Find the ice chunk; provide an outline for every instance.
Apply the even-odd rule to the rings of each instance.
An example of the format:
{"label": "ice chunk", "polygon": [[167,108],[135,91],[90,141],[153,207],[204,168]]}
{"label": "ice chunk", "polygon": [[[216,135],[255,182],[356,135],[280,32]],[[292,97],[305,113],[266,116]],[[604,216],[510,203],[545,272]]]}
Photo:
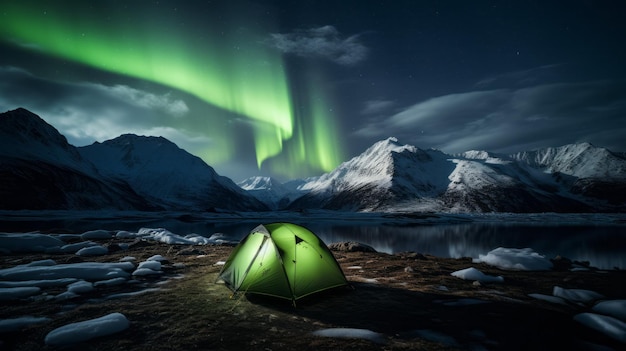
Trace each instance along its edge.
{"label": "ice chunk", "polygon": [[528,294],[528,297],[529,296],[536,299],[546,301],[552,303],[558,304],[567,305],[567,301],[560,297],[554,296],[535,293]]}
{"label": "ice chunk", "polygon": [[594,301],[599,300],[604,298],[604,296],[596,292],[590,290],[576,289],[565,289],[556,285],[553,289],[553,295],[564,299],[572,302],[585,303],[590,303]]}
{"label": "ice chunk", "polygon": [[98,281],[93,284],[94,287],[107,286],[114,286],[121,285],[127,282],[127,279],[120,277],[116,278],[106,280]]}
{"label": "ice chunk", "polygon": [[383,334],[377,333],[370,330],[365,329],[347,328],[328,328],[330,329],[325,329],[314,331],[313,335],[325,337],[340,338],[346,338],[363,339],[371,341],[380,344],[386,343],[386,341]]}
{"label": "ice chunk", "polygon": [[66,244],[64,242],[50,235],[21,233],[19,234],[8,234],[0,233],[0,248],[1,248],[9,252],[42,252],[49,251],[62,246]]}
{"label": "ice chunk", "polygon": [[73,299],[79,297],[79,295],[73,292],[67,291],[65,292],[64,292],[55,296],[54,299],[57,300],[68,300]]}
{"label": "ice chunk", "polygon": [[108,253],[108,249],[102,246],[98,245],[97,246],[93,246],[87,247],[81,249],[76,252],[76,255],[81,256],[98,256],[105,255]]}
{"label": "ice chunk", "polygon": [[162,242],[168,244],[196,245],[196,243],[181,236],[173,233],[165,229],[161,228],[156,228],[152,229],[150,228],[141,228],[138,233],[141,237],[145,237],[153,240]]}
{"label": "ice chunk", "polygon": [[34,295],[39,294],[41,290],[39,287],[13,287],[11,288],[0,288],[0,301],[16,300],[28,297]]}
{"label": "ice chunk", "polygon": [[605,300],[607,301],[602,301],[596,304],[592,309],[594,312],[614,317],[619,319],[622,321],[626,322],[626,300]]}
{"label": "ice chunk", "polygon": [[61,247],[61,252],[66,253],[75,253],[80,250],[84,248],[98,245],[94,242],[90,241],[82,241],[84,242],[80,242],[72,244],[68,244]]}
{"label": "ice chunk", "polygon": [[154,255],[152,256],[145,261],[157,261],[161,262],[163,261],[167,261],[167,258],[166,258],[161,255]]}
{"label": "ice chunk", "polygon": [[121,298],[132,297],[140,295],[147,293],[154,292],[161,290],[160,288],[147,288],[149,289],[145,289],[137,291],[124,293],[111,294],[111,295],[105,297],[105,299],[109,300],[110,299],[116,299]]}
{"label": "ice chunk", "polygon": [[144,261],[146,262],[141,262],[138,267],[138,269],[145,268],[150,269],[156,271],[160,271],[162,266],[160,261]]}
{"label": "ice chunk", "polygon": [[126,231],[118,231],[115,236],[116,238],[121,239],[125,239],[138,237],[136,233],[134,233]]}
{"label": "ice chunk", "polygon": [[122,313],[113,313],[99,318],[69,324],[53,330],[45,336],[45,342],[47,345],[58,346],[73,344],[93,339],[94,338],[114,334],[125,330],[131,325],[128,320]]}
{"label": "ice chunk", "polygon": [[40,260],[31,262],[25,265],[26,266],[32,267],[35,266],[53,266],[57,264],[54,260],[50,259],[46,259],[44,260]]}
{"label": "ice chunk", "polygon": [[111,239],[113,235],[110,231],[106,230],[91,230],[93,231],[88,231],[80,235],[83,240],[88,240],[93,239],[91,240],[106,239]]}
{"label": "ice chunk", "polygon": [[480,254],[478,259],[474,259],[473,262],[478,263],[483,262],[502,269],[515,270],[527,270],[531,271],[548,270],[552,269],[552,263],[542,255],[540,255],[529,248],[520,249],[499,247],[491,251],[485,255]]}
{"label": "ice chunk", "polygon": [[623,343],[626,343],[626,323],[616,318],[608,316],[592,313],[581,313],[574,316],[574,320],[590,328],[600,332],[610,337]]}
{"label": "ice chunk", "polygon": [[27,266],[23,265],[0,270],[0,279],[5,280],[23,280],[54,279],[71,278],[82,279],[91,281],[116,278],[117,277],[127,277],[130,275],[126,271],[134,269],[134,265],[129,262],[113,263],[81,262],[83,263],[65,264],[61,264],[53,266]]}
{"label": "ice chunk", "polygon": [[132,275],[135,276],[141,276],[154,275],[158,275],[164,273],[161,271],[157,271],[147,268],[139,268],[133,272]]}
{"label": "ice chunk", "polygon": [[482,272],[474,267],[469,268],[453,272],[451,275],[465,280],[469,280],[482,282],[486,283],[493,282],[503,282],[504,278],[501,276],[493,276],[487,275]]}
{"label": "ice chunk", "polygon": [[67,286],[67,291],[72,293],[79,294],[89,292],[94,290],[93,284],[91,282],[87,282],[87,281],[82,280],[71,284]]}
{"label": "ice chunk", "polygon": [[213,243],[210,239],[197,234],[189,234],[191,235],[186,235],[184,238],[196,244],[197,245],[205,245]]}
{"label": "ice chunk", "polygon": [[66,286],[77,281],[77,279],[73,278],[63,278],[59,279],[51,279],[37,280],[15,281],[0,281],[0,288],[19,287],[38,287],[42,288],[47,287]]}

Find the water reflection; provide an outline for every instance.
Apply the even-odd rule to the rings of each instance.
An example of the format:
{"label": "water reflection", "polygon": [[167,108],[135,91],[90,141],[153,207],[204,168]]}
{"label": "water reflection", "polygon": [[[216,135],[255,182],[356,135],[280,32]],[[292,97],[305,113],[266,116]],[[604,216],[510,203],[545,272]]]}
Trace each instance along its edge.
{"label": "water reflection", "polygon": [[489,223],[470,223],[464,224],[401,227],[391,226],[363,226],[313,225],[309,226],[326,242],[355,241],[366,243],[381,252],[392,253],[411,251],[443,257],[476,257],[498,247],[522,248],[529,247],[549,258],[559,255],[575,260],[588,261],[594,266],[606,269],[617,267],[622,269],[626,268],[626,232],[623,226],[561,226],[513,225]]}
{"label": "water reflection", "polygon": [[[498,247],[522,248],[529,247],[549,258],[559,255],[575,260],[588,261],[594,266],[605,269],[621,268],[626,270],[626,225],[536,224],[511,224],[504,222],[474,222],[451,224],[417,225],[386,225],[379,222],[319,221],[309,218],[293,222],[307,227],[320,236],[327,244],[342,241],[356,241],[370,245],[380,252],[391,253],[411,251],[443,257],[476,257]],[[194,233],[207,236],[217,233],[223,233],[235,240],[241,239],[260,223],[266,223],[261,219],[240,219],[213,221],[194,221],[176,220],[171,218],[156,219],[152,218],[122,219],[110,218],[105,220],[101,219],[44,219],[24,221],[1,221],[0,232],[19,232],[36,231],[58,233],[80,233],[88,230],[99,229],[136,231],[143,227],[156,228],[165,228],[176,234],[183,235]]]}

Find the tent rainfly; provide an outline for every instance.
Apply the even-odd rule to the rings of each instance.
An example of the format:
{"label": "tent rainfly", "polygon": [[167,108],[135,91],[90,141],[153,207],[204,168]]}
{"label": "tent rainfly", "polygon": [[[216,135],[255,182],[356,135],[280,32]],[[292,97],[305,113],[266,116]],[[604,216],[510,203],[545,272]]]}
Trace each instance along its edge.
{"label": "tent rainfly", "polygon": [[324,242],[308,229],[291,223],[273,223],[266,225],[259,225],[236,246],[223,267],[218,277],[218,281],[222,281],[234,292],[254,293],[273,296],[291,300],[295,304],[296,300],[311,294],[336,287],[349,285],[344,274],[336,260]]}

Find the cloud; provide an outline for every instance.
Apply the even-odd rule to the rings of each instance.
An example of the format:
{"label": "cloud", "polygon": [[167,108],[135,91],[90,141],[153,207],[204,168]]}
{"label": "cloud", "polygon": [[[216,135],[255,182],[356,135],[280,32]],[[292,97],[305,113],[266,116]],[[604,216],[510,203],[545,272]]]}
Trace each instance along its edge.
{"label": "cloud", "polygon": [[406,142],[422,147],[433,147],[452,153],[476,149],[498,152],[511,152],[586,141],[618,151],[626,149],[626,143],[623,137],[626,133],[626,126],[623,122],[623,117],[626,113],[626,99],[622,93],[626,88],[626,82],[595,81],[595,82],[549,84],[517,89],[498,89],[445,95],[417,103],[392,116],[366,124],[356,132],[357,136],[383,138],[393,135]]}
{"label": "cloud", "polygon": [[371,100],[365,102],[363,109],[361,110],[361,114],[366,115],[373,115],[382,113],[387,111],[395,105],[395,101],[385,100]]}
{"label": "cloud", "polygon": [[475,84],[475,88],[484,89],[502,87],[519,87],[537,85],[543,82],[544,84],[549,81],[556,79],[558,71],[564,71],[566,64],[550,64],[523,70],[505,73],[488,77],[481,80]]}
{"label": "cloud", "polygon": [[0,109],[5,112],[22,106],[39,115],[65,135],[70,143],[79,146],[114,138],[125,133],[149,135],[155,126],[170,127],[176,125],[189,110],[184,101],[173,99],[169,94],[159,95],[122,85],[106,86],[101,84],[57,82],[37,77],[24,70],[13,67],[0,67]]}
{"label": "cloud", "polygon": [[183,100],[172,100],[170,94],[158,95],[139,90],[123,85],[118,85],[111,87],[100,85],[99,87],[104,91],[120,99],[127,99],[137,106],[152,109],[161,110],[175,117],[181,117],[187,113],[190,110]]}
{"label": "cloud", "polygon": [[353,65],[366,59],[368,54],[368,48],[359,42],[359,35],[354,35],[343,39],[338,30],[334,27],[330,25],[320,27],[297,31],[290,33],[273,33],[267,41],[269,45],[284,53],[297,55],[303,57],[313,57],[326,59],[342,65]]}

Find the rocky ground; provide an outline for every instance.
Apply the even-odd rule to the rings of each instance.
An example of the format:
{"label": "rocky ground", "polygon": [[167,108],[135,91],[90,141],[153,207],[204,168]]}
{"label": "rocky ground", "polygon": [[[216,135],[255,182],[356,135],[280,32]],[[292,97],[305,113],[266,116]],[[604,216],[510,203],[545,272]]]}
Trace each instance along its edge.
{"label": "rocky ground", "polygon": [[[413,253],[393,254],[346,251],[347,246],[333,252],[352,286],[328,291],[298,301],[296,308],[287,300],[232,294],[223,284],[214,283],[222,266],[215,264],[227,259],[232,250],[231,246],[205,246],[187,247],[146,241],[133,243],[129,249],[94,258],[83,258],[72,255],[0,255],[0,269],[49,258],[60,263],[86,261],[115,262],[126,256],[133,256],[139,261],[158,254],[167,258],[163,276],[144,278],[140,284],[104,288],[70,301],[33,299],[16,302],[0,302],[0,319],[24,316],[48,316],[52,321],[0,336],[0,350],[53,350],[43,342],[48,332],[60,326],[117,312],[123,313],[131,322],[130,328],[120,333],[64,348],[71,350],[322,350],[446,350],[450,349],[499,350],[589,349],[591,344],[600,344],[615,349],[624,348],[622,344],[587,328],[572,319],[575,314],[589,310],[584,306],[555,304],[529,297],[533,293],[551,295],[554,287],[592,290],[612,299],[626,299],[626,271],[568,270],[567,264],[560,270],[537,272],[505,271],[483,264],[472,263],[471,259],[445,259]],[[365,329],[380,333],[380,338],[373,340],[320,337],[312,334],[316,330],[339,327]],[[504,283],[482,284],[453,277],[449,273],[474,266],[486,274],[504,276]],[[160,288],[155,291],[114,299],[101,298],[119,292],[140,291],[146,288]],[[45,292],[52,295],[65,291],[50,289]]]}

